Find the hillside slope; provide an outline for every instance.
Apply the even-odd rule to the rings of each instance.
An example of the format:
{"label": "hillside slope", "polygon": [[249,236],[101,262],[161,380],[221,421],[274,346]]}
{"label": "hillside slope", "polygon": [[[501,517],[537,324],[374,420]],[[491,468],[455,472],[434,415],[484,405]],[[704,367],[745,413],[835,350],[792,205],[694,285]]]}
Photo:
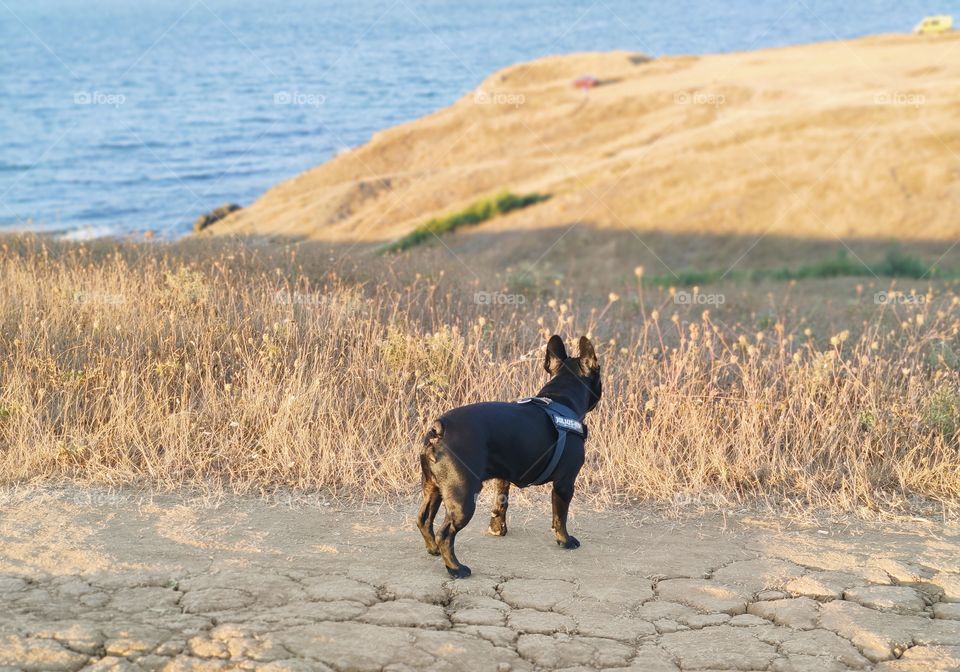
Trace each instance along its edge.
{"label": "hillside slope", "polygon": [[[960,50],[960,34],[933,38],[886,36],[751,52],[651,60],[625,52],[550,57],[501,70],[447,109],[374,135],[371,141],[269,190],[257,202],[210,228],[211,233],[267,234],[332,241],[370,242],[395,239],[429,217],[455,210],[498,190],[552,194],[552,199],[477,227],[486,231],[567,227],[579,221],[592,227],[688,235],[782,236],[826,240],[855,238],[953,241],[960,235],[960,72],[953,65]],[[586,92],[573,86],[573,79],[588,74],[602,83]]]}

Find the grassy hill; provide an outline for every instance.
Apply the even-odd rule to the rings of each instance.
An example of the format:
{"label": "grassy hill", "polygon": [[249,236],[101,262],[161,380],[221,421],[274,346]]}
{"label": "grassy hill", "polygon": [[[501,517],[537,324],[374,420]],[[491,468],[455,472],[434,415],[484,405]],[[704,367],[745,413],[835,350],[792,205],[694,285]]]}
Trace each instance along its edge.
{"label": "grassy hill", "polygon": [[[444,263],[501,271],[508,267],[554,267],[560,274],[576,274],[586,260],[602,261],[600,276],[629,275],[638,263],[651,274],[680,277],[687,268],[710,268],[722,275],[728,269],[772,268],[821,262],[844,250],[869,276],[896,239],[926,264],[955,265],[956,255],[939,258],[960,233],[960,74],[949,66],[960,36],[886,36],[742,53],[652,59],[622,51],[550,57],[498,71],[446,110],[376,134],[370,142],[275,187],[250,206],[210,228],[211,234],[251,234],[331,242],[355,251],[381,249],[436,220],[448,219],[497,194],[550,196],[531,205],[443,235],[443,246],[429,233],[422,241],[440,249]],[[589,73],[600,83],[587,91],[574,86],[573,80]]]}

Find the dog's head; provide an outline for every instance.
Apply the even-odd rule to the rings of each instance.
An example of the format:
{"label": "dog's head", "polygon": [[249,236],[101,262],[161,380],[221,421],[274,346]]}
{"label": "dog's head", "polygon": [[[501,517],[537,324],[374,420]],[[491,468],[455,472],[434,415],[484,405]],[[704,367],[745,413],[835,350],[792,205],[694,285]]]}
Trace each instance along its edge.
{"label": "dog's head", "polygon": [[579,341],[579,352],[577,357],[569,357],[561,336],[553,335],[548,341],[544,363],[544,368],[552,377],[547,387],[555,391],[563,390],[568,397],[584,402],[585,413],[592,410],[600,400],[602,393],[602,386],[599,362],[593,345],[587,336],[582,336]]}

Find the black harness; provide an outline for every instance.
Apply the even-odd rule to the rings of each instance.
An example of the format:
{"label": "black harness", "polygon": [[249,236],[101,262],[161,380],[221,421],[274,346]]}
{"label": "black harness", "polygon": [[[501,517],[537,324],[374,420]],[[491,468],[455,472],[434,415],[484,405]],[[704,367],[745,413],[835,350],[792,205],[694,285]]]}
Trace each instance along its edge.
{"label": "black harness", "polygon": [[539,485],[545,483],[556,468],[563,454],[568,433],[572,432],[582,437],[585,441],[587,437],[587,426],[579,420],[578,416],[571,408],[545,397],[529,397],[514,402],[520,404],[531,403],[543,409],[551,420],[558,434],[557,440],[554,445],[553,454],[546,467],[536,479],[532,481],[529,485]]}

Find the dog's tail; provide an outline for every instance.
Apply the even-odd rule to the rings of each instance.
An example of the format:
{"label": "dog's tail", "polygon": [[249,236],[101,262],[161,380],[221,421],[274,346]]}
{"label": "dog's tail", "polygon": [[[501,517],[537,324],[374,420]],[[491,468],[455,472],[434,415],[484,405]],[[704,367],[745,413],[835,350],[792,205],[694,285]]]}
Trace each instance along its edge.
{"label": "dog's tail", "polygon": [[431,426],[423,437],[421,454],[423,459],[428,460],[431,462],[436,462],[436,449],[443,437],[444,429],[442,421],[438,419]]}

